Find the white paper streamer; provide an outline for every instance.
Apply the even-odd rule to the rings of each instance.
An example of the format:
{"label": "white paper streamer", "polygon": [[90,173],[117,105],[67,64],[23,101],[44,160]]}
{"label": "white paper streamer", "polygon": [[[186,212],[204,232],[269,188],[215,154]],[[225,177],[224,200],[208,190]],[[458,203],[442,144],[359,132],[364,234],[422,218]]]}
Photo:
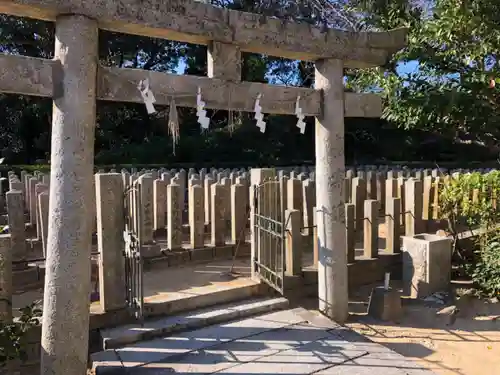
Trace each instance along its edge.
{"label": "white paper streamer", "polygon": [[298,119],[296,126],[300,129],[300,133],[302,134],[306,133],[305,132],[306,123],[304,121],[305,116],[303,115],[302,110],[300,106],[300,96],[298,96],[296,102],[296,104],[295,113]]}
{"label": "white paper streamer", "polygon": [[259,128],[262,133],[265,133],[266,127],[266,123],[267,122],[263,121],[264,116],[262,112],[262,108],[260,104],[260,100],[262,96],[260,93],[259,93],[255,102],[254,110],[255,114],[254,118],[258,121],[257,122],[256,124]]}
{"label": "white paper streamer", "polygon": [[197,112],[198,122],[200,125],[202,130],[205,130],[209,128],[210,120],[207,116],[207,113],[205,109],[204,110],[206,103],[202,100],[201,93],[201,89],[202,88],[198,87],[197,100]]}
{"label": "white paper streamer", "polygon": [[140,81],[138,86],[137,87],[140,92],[144,102],[145,103],[148,114],[152,114],[156,112],[154,105],[153,105],[156,101],[156,100],[149,86],[149,81],[147,78],[141,81]]}

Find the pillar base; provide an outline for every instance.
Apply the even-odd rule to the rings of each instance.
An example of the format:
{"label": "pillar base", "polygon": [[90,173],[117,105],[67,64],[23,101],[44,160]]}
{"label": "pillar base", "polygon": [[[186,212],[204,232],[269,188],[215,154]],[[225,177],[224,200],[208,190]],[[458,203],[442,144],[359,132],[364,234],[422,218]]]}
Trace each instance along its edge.
{"label": "pillar base", "polygon": [[387,290],[383,287],[377,287],[372,290],[368,308],[368,313],[371,317],[385,321],[396,321],[402,316],[402,309],[400,293],[396,290],[390,288]]}

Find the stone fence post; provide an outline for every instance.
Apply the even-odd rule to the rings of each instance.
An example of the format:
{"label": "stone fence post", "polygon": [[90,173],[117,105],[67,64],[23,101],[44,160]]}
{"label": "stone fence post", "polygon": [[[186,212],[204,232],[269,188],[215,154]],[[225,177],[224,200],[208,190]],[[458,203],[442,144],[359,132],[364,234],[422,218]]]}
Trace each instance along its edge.
{"label": "stone fence post", "polygon": [[11,238],[10,234],[0,234],[0,322],[9,322],[12,318],[12,259]]}
{"label": "stone fence post", "polygon": [[294,209],[289,209],[285,211],[285,216],[284,221],[286,225],[286,235],[285,258],[286,265],[285,270],[287,276],[300,276],[302,273],[302,244],[301,223],[302,219],[300,210]]}
{"label": "stone fence post", "polygon": [[95,175],[96,192],[97,230],[99,258],[99,282],[100,304],[104,311],[109,311],[119,309],[125,307],[125,285],[124,262],[123,252],[124,246],[123,233],[125,229],[124,197],[123,194],[124,189],[122,175],[118,173],[99,174],[99,173]]}

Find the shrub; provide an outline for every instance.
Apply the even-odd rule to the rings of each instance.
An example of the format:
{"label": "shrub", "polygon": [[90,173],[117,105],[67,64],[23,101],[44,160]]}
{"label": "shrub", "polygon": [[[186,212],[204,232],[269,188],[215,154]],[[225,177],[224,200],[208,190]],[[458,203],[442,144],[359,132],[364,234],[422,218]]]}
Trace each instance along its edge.
{"label": "shrub", "polygon": [[496,197],[500,197],[500,171],[493,171],[485,174],[477,173],[479,172],[464,174],[448,179],[441,187],[439,197],[439,203],[442,215],[449,221],[450,229],[455,229],[457,224],[462,223],[467,225],[472,228],[477,227],[490,228],[495,225],[500,221],[500,213],[496,206]]}
{"label": "shrub", "polygon": [[26,356],[26,337],[30,329],[40,324],[39,319],[42,315],[42,311],[39,306],[39,302],[33,302],[32,304],[21,309],[21,316],[14,322],[0,322],[0,366],[5,366],[10,360],[25,360]]}
{"label": "shrub", "polygon": [[481,239],[482,243],[477,252],[477,258],[475,263],[469,266],[471,277],[483,293],[489,297],[500,296],[500,232],[496,232],[493,236],[483,236]]}
{"label": "shrub", "polygon": [[[500,232],[499,228],[500,218],[500,212],[497,208],[497,196],[500,208],[500,171],[493,171],[485,174],[475,173],[463,174],[449,179],[441,186],[439,200],[442,215],[448,222],[448,228],[453,240],[453,251],[463,263],[461,264],[477,286],[488,296],[500,294]],[[476,250],[471,258],[466,255],[467,249],[458,248],[459,225],[465,225],[472,230],[477,230]]]}

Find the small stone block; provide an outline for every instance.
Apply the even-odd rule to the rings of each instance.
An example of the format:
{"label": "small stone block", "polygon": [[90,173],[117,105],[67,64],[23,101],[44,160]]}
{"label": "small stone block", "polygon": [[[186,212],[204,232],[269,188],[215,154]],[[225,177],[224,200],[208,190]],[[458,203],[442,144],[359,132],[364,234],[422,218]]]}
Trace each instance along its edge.
{"label": "small stone block", "polygon": [[398,291],[391,288],[386,290],[384,287],[377,287],[372,290],[369,302],[368,313],[371,317],[385,321],[394,321],[399,319],[402,313],[401,297]]}
{"label": "small stone block", "polygon": [[232,246],[221,246],[215,248],[215,257],[219,259],[230,259],[233,255],[234,247]]}
{"label": "small stone block", "polygon": [[153,257],[161,255],[161,247],[157,244],[146,244],[141,247],[141,255],[146,258],[151,257]]}
{"label": "small stone block", "polygon": [[13,272],[13,285],[14,289],[21,289],[26,286],[31,285],[44,280],[41,279],[39,271],[37,266],[31,266],[23,270],[17,270]]}
{"label": "small stone block", "polygon": [[170,267],[185,264],[191,261],[190,255],[190,251],[172,251],[167,253],[168,255],[168,262]]}
{"label": "small stone block", "polygon": [[434,293],[448,290],[451,280],[451,262],[452,248],[451,239],[431,234],[420,234],[413,236],[403,236],[403,293],[411,298],[424,298]]}
{"label": "small stone block", "polygon": [[214,257],[215,252],[213,248],[210,248],[206,247],[208,248],[204,248],[194,249],[190,250],[191,257],[191,261],[194,262],[211,261]]}

